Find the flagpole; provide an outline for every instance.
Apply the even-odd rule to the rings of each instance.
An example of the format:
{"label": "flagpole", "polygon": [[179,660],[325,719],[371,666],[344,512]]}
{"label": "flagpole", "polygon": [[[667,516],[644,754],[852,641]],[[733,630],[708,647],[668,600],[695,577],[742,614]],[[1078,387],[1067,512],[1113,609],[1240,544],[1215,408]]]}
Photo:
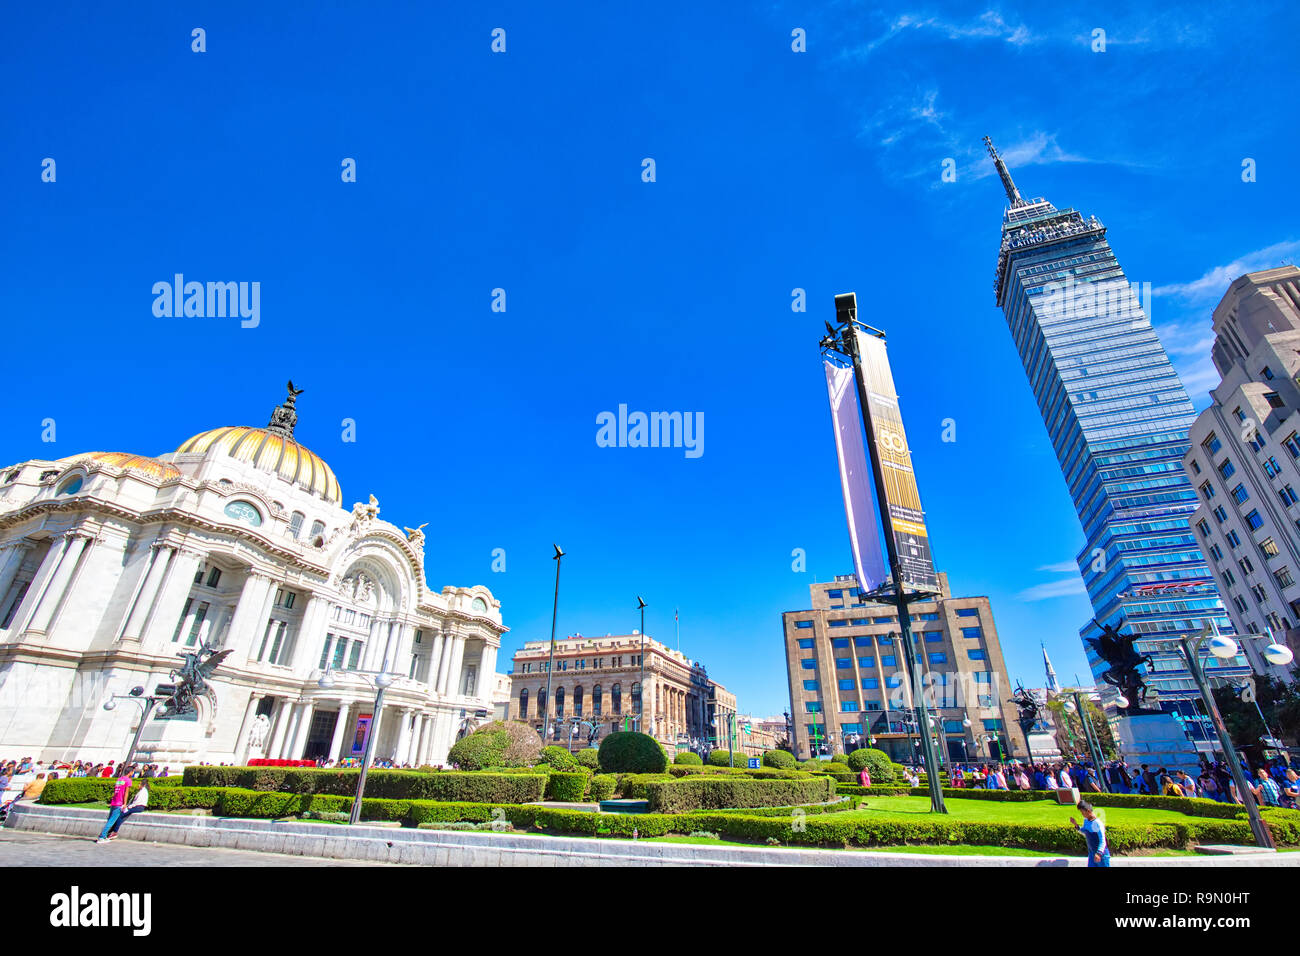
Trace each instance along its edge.
{"label": "flagpole", "polygon": [[542,739],[545,744],[550,728],[550,711],[552,706],[551,691],[554,655],[556,647],[556,626],[558,611],[558,589],[560,574],[561,559],[565,553],[558,545],[553,544],[555,552],[554,558],[557,562],[552,627],[547,673],[547,685],[545,705],[543,709],[543,720]]}

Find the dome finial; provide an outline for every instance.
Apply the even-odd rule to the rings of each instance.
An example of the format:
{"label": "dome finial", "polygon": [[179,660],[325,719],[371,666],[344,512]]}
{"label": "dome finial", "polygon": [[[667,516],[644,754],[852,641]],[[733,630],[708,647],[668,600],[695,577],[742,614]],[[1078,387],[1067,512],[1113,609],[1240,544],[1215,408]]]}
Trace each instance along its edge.
{"label": "dome finial", "polygon": [[303,393],[304,389],[295,389],[291,379],[287,384],[288,395],[285,401],[273,410],[272,416],[267,428],[268,430],[292,439],[297,417],[295,406],[297,396]]}

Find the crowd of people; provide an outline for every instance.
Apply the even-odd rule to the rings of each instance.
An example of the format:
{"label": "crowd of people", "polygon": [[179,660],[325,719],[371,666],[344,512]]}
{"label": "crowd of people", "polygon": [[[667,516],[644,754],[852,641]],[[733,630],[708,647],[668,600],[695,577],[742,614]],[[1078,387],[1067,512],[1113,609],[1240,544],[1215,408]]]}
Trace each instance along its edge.
{"label": "crowd of people", "polygon": [[[1076,789],[1083,793],[1103,792],[1201,798],[1240,804],[1242,800],[1229,766],[1223,761],[1201,761],[1199,773],[1195,776],[1182,769],[1154,768],[1147,764],[1132,768],[1125,760],[1111,761],[1103,765],[1099,773],[1090,761],[1076,760],[1038,763],[1010,762],[952,766],[950,770],[951,787],[960,788],[1051,791],[1061,789]],[[1266,764],[1251,768],[1242,759],[1242,770],[1256,803],[1265,806],[1295,808],[1300,805],[1300,776],[1280,756]]]}
{"label": "crowd of people", "polygon": [[130,781],[167,776],[171,768],[154,764],[132,764],[97,763],[90,761],[56,761],[48,764],[30,757],[0,761],[0,814],[5,814],[14,801],[21,799],[35,800],[39,798],[48,782],[55,779],[82,778],[126,779]]}

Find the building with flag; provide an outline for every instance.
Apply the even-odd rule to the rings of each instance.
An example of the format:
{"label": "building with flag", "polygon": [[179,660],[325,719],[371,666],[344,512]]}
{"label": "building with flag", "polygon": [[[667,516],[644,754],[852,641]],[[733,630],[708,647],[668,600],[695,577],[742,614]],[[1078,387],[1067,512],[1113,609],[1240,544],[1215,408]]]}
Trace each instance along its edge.
{"label": "building with flag", "polygon": [[[1197,689],[1179,654],[1151,642],[1199,634],[1209,621],[1228,633],[1233,628],[1189,521],[1197,506],[1197,494],[1182,467],[1195,410],[1108,241],[1106,228],[1096,217],[1021,196],[1002,158],[985,138],[1007,197],[993,291],[1023,365],[1082,526],[1084,543],[1075,556],[1096,616],[1078,629],[1099,688],[1107,666],[1085,640],[1100,636],[1099,624],[1124,625],[1122,633],[1136,635],[1138,653],[1149,654],[1155,667],[1147,682],[1159,692],[1161,708],[1178,716],[1193,739],[1206,740],[1209,725],[1196,715]],[[1214,657],[1206,669],[1211,678],[1244,675],[1248,671],[1241,657],[1222,664]]]}

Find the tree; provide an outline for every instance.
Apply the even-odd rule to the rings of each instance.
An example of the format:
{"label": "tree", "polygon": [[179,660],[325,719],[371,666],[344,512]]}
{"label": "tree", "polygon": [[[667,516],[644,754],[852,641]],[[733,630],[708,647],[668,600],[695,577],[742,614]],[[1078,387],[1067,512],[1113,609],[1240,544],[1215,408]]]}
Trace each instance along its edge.
{"label": "tree", "polygon": [[[1063,755],[1089,760],[1091,756],[1082,718],[1077,709],[1072,714],[1065,710],[1065,701],[1074,702],[1073,695],[1062,695],[1048,699],[1047,705],[1056,729],[1055,735],[1058,748]],[[1103,759],[1113,759],[1118,751],[1108,720],[1100,707],[1081,692],[1080,698],[1090,720]]]}
{"label": "tree", "polygon": [[1254,678],[1256,702],[1243,700],[1240,686],[1236,684],[1222,685],[1213,689],[1214,699],[1230,736],[1235,744],[1243,749],[1249,748],[1257,761],[1262,758],[1261,738],[1265,735],[1265,724],[1260,718],[1260,710],[1273,734],[1284,740],[1296,741],[1300,733],[1300,691],[1295,683],[1287,684],[1269,675],[1261,675]]}

